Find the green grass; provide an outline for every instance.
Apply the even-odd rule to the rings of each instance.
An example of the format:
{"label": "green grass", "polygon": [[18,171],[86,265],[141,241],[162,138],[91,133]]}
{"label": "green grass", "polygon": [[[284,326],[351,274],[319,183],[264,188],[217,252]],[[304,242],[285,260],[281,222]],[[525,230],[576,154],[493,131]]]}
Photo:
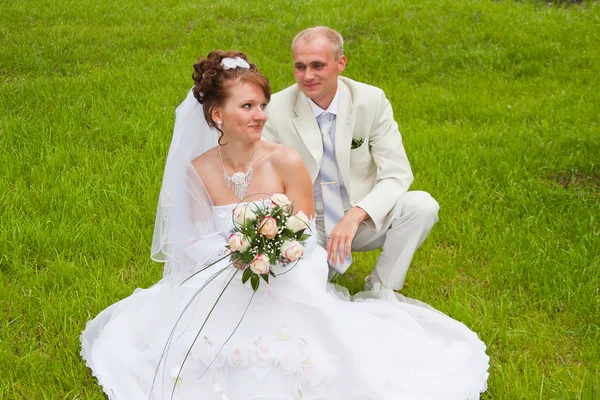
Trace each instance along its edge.
{"label": "green grass", "polygon": [[[100,399],[103,394],[80,358],[78,336],[87,321],[105,307],[160,278],[162,265],[149,261],[149,250],[159,187],[176,106],[191,86],[191,66],[197,57],[215,48],[245,50],[279,91],[293,82],[289,46],[294,34],[305,27],[325,23],[344,33],[349,64],[345,75],[383,87],[393,105],[416,178],[412,188],[429,191],[441,204],[440,221],[414,259],[403,294],[425,301],[474,329],[487,344],[491,362],[489,388],[484,399],[600,399],[600,132],[598,118],[600,114],[600,4],[591,2],[569,7],[551,6],[540,2],[482,1],[341,1],[300,2],[174,1],[37,1],[16,0],[0,3],[0,336],[0,399]],[[377,254],[356,255],[358,262],[339,282],[357,291]]]}

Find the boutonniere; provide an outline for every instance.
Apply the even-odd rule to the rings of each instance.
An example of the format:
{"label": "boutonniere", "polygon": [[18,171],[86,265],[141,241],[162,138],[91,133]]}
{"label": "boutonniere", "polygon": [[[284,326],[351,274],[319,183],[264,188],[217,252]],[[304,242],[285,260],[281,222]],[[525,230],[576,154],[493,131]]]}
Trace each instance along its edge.
{"label": "boutonniere", "polygon": [[352,151],[354,149],[356,149],[361,146],[364,142],[364,138],[356,139],[353,138],[352,140],[351,147]]}

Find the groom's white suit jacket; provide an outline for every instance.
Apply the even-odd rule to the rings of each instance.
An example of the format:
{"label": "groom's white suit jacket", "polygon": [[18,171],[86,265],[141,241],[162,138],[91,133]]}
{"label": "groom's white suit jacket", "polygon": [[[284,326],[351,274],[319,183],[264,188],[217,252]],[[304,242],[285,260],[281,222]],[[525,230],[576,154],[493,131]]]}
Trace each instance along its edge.
{"label": "groom's white suit jacket", "polygon": [[[338,167],[349,196],[351,206],[358,206],[366,211],[373,221],[375,230],[379,230],[383,222],[402,194],[406,192],[414,178],[402,142],[397,123],[394,121],[392,107],[381,89],[340,76],[339,81],[339,100],[336,121],[335,141],[334,145]],[[298,151],[310,173],[313,183],[318,175],[323,155],[323,148],[321,134],[313,111],[306,97],[295,84],[273,95],[267,110],[268,121],[263,132],[263,139],[289,146]],[[363,140],[363,144],[355,149],[351,149],[352,139]]]}

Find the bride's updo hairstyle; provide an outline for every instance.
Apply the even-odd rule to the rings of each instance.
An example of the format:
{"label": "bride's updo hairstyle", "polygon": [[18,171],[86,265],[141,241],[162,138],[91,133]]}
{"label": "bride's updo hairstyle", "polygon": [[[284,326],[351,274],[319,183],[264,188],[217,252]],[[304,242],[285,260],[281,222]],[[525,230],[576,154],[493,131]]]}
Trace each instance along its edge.
{"label": "bride's updo hairstyle", "polygon": [[[212,118],[211,112],[214,106],[223,106],[229,95],[228,88],[233,85],[239,83],[250,83],[255,84],[261,88],[266,99],[267,104],[270,100],[271,94],[271,89],[270,84],[267,78],[259,72],[255,64],[248,62],[247,56],[242,52],[232,50],[226,51],[216,50],[209,53],[206,58],[201,57],[194,66],[193,78],[195,83],[193,93],[198,102],[203,105],[203,110],[206,121],[209,125],[218,129],[221,134],[219,140],[219,145],[223,132],[216,125]],[[233,59],[239,58],[247,63],[248,67],[239,66],[240,62],[235,66],[229,65],[227,70],[222,61],[224,58]]]}

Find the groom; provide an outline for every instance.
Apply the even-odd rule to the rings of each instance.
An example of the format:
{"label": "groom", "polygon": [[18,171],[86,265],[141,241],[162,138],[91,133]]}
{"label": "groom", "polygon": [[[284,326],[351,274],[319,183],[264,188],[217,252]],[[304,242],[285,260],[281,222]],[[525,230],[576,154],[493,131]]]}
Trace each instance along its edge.
{"label": "groom", "polygon": [[343,54],[343,38],[338,32],[326,27],[313,27],[300,32],[292,42],[295,84],[273,95],[267,110],[268,120],[263,133],[264,139],[294,147],[300,154],[313,180],[318,243],[327,249],[331,278],[347,270],[351,262],[351,251],[366,251],[381,248],[381,253],[372,272],[365,280],[365,290],[373,290],[379,298],[395,299],[393,290],[401,289],[414,253],[425,239],[438,218],[439,204],[426,192],[408,190],[413,180],[412,173],[390,103],[381,89],[340,76],[346,66],[346,58]]}

